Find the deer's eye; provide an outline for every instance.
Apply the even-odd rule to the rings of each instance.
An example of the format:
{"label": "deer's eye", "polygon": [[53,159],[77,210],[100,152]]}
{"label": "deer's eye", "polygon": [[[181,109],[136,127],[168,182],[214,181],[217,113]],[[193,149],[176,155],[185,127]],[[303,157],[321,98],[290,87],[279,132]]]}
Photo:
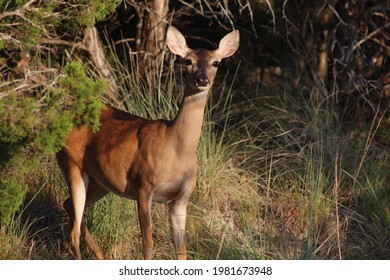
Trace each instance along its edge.
{"label": "deer's eye", "polygon": [[192,65],[192,61],[189,59],[188,58],[185,62],[186,65],[188,66]]}
{"label": "deer's eye", "polygon": [[218,61],[214,61],[212,64],[212,66],[217,67],[219,66],[220,62]]}

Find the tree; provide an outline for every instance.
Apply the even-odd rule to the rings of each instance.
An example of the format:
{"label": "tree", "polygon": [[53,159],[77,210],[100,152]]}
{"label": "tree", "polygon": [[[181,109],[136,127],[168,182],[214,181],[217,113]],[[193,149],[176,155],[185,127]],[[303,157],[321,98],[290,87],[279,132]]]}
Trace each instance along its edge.
{"label": "tree", "polygon": [[117,5],[119,1],[42,1],[34,0],[20,1],[0,1],[1,14],[0,37],[1,66],[0,107],[0,221],[5,224],[22,203],[26,189],[25,175],[38,165],[41,153],[52,153],[59,150],[63,144],[66,136],[74,125],[87,124],[97,129],[98,113],[102,105],[99,98],[106,87],[106,82],[89,78],[86,74],[81,63],[76,61],[67,63],[62,67],[60,64],[65,54],[82,44],[68,42],[77,41],[79,30],[86,25],[93,25],[96,20],[103,18]]}

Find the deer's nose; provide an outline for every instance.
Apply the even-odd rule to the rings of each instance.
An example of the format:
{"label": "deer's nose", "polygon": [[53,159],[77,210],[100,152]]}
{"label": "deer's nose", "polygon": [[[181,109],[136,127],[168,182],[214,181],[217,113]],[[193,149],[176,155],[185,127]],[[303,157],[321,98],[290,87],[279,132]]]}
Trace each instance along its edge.
{"label": "deer's nose", "polygon": [[196,76],[195,81],[196,86],[208,86],[209,84],[209,77],[205,74],[200,74]]}

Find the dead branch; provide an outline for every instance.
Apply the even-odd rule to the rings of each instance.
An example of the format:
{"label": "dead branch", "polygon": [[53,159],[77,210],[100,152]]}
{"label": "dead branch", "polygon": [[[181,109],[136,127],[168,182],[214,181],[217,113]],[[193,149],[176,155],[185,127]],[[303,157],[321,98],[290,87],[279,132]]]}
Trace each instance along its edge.
{"label": "dead branch", "polygon": [[353,46],[353,50],[354,50],[364,43],[369,40],[382,31],[390,26],[390,23],[387,23],[386,25],[380,28],[375,30],[360,40]]}
{"label": "dead branch", "polygon": [[104,79],[108,80],[109,84],[108,92],[110,95],[117,92],[117,86],[116,82],[114,78],[111,74],[111,69],[107,60],[104,53],[100,40],[97,29],[94,27],[88,27],[84,29],[84,37],[82,45],[83,49],[89,52],[90,57],[97,71]]}

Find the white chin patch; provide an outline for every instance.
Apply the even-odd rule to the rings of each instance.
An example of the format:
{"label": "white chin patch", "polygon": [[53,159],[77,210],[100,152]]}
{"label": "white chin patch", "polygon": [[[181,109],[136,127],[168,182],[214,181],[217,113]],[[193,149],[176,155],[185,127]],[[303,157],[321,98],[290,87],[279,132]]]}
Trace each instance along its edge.
{"label": "white chin patch", "polygon": [[198,89],[202,91],[206,90],[210,88],[209,84],[208,86],[197,86],[197,90]]}
{"label": "white chin patch", "polygon": [[204,85],[200,85],[199,83],[195,83],[195,87],[201,90],[205,90],[209,88],[210,86],[210,84]]}

